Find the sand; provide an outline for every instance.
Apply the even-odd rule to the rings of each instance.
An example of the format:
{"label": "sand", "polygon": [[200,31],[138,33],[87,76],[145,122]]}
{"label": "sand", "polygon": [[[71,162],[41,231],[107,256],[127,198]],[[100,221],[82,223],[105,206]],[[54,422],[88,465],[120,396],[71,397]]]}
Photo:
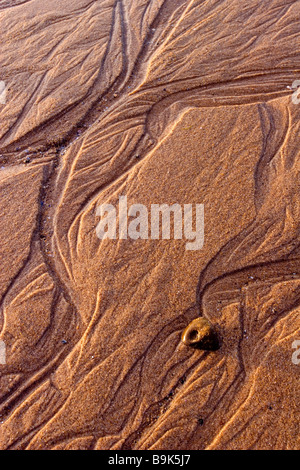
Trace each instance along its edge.
{"label": "sand", "polygon": [[[300,340],[300,247],[299,148],[300,110],[293,82],[300,79],[299,58],[300,2],[287,0],[75,0],[0,1],[1,54],[0,79],[6,86],[5,102],[0,103],[0,306],[0,339],[6,347],[6,358],[0,366],[0,450],[160,450],[299,449],[299,363],[295,343]],[[187,250],[185,239],[99,239],[95,230],[100,219],[97,210],[102,203],[117,206],[120,196],[127,196],[128,205],[143,204],[150,212],[151,204],[204,204],[205,213],[205,240],[201,250]],[[217,330],[221,345],[215,352],[190,348],[180,340],[183,331],[198,315],[206,317]]]}

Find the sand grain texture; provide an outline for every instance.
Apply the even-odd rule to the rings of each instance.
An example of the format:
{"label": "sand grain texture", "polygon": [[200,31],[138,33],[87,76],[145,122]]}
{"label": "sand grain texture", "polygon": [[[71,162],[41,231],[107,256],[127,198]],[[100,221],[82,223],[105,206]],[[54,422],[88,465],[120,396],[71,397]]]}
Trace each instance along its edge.
{"label": "sand grain texture", "polygon": [[[300,78],[299,57],[300,1],[281,0],[86,0],[0,1],[1,52],[0,70],[7,87],[6,104],[0,104],[0,261],[0,331],[7,348],[7,363],[0,366],[0,449],[98,449],[299,449],[299,367],[292,363],[292,342],[300,339],[300,242],[299,154],[300,106],[292,103],[291,83]],[[183,240],[98,240],[96,233],[98,205],[105,203],[116,204],[121,195],[127,195],[129,204],[205,204],[205,242],[203,250],[187,251]],[[220,350],[207,352],[190,349],[180,342],[182,330],[201,313],[216,326],[222,340]]]}

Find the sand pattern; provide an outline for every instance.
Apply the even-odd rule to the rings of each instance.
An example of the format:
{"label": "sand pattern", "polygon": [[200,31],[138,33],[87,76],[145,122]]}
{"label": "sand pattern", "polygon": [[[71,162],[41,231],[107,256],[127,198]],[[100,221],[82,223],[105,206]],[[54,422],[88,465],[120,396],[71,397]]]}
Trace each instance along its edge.
{"label": "sand pattern", "polygon": [[[0,79],[6,83],[6,102],[0,105],[0,334],[6,346],[6,364],[0,364],[0,449],[116,449],[299,449],[299,365],[292,363],[293,342],[300,339],[300,155],[299,151],[300,107],[292,101],[292,83],[300,77],[299,58],[300,1],[288,0],[86,0],[0,1],[1,50]],[[205,244],[201,251],[186,251],[183,240],[99,240],[96,233],[99,204],[115,204],[125,194],[129,204],[200,203],[205,205]],[[182,330],[200,314],[216,325],[222,344],[218,351],[198,351],[181,343]]]}

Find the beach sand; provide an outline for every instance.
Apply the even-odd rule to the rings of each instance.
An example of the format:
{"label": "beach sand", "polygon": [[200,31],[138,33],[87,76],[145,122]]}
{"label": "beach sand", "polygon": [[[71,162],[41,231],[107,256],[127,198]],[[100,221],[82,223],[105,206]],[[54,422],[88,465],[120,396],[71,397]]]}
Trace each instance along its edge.
{"label": "beach sand", "polygon": [[[294,81],[300,79],[299,58],[300,2],[281,0],[100,0],[38,0],[18,1],[0,0],[1,51],[0,56],[0,79],[5,85],[0,106],[0,306],[0,339],[5,347],[5,360],[0,366],[0,450],[178,450],[299,449],[299,357],[296,347],[300,348],[300,153],[299,149],[300,105]],[[121,197],[127,196],[128,205],[141,204],[151,212],[151,204],[204,204],[204,243],[200,250],[188,250],[186,239],[119,239],[99,239],[96,232],[100,219],[98,209],[103,203],[117,207]],[[191,348],[181,341],[182,332],[198,315],[207,318],[217,331],[221,347],[212,351]]]}

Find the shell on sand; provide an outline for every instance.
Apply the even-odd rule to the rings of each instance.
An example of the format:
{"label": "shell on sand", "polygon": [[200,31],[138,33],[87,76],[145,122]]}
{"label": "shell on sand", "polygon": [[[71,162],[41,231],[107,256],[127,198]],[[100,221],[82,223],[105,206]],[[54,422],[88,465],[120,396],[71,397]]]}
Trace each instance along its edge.
{"label": "shell on sand", "polygon": [[217,350],[219,347],[219,343],[218,336],[215,329],[211,323],[204,317],[200,317],[193,320],[185,329],[182,334],[182,342],[186,345],[197,349],[204,350]]}

